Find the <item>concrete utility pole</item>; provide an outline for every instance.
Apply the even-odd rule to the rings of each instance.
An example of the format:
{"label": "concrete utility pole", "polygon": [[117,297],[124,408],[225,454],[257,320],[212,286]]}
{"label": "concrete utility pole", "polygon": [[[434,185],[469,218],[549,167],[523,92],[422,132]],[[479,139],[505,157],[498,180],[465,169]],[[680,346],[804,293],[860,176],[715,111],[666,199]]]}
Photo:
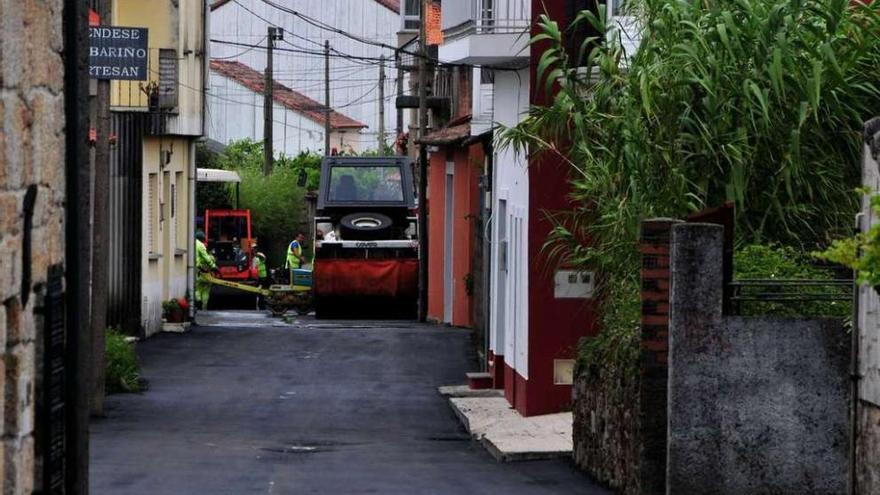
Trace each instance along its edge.
{"label": "concrete utility pole", "polygon": [[330,156],[330,134],[331,130],[330,121],[330,115],[331,111],[330,102],[330,47],[329,40],[325,40],[325,46],[324,50],[325,60],[325,156]]}
{"label": "concrete utility pole", "polygon": [[427,190],[427,177],[428,169],[426,145],[423,140],[427,132],[427,48],[426,15],[429,0],[422,0],[420,5],[419,44],[419,67],[418,71],[419,83],[419,139],[421,143],[419,149],[419,202],[418,206],[419,238],[419,321],[424,322],[427,318],[428,292],[428,243],[427,204],[426,200]]}
{"label": "concrete utility pole", "polygon": [[[110,101],[110,80],[98,80],[95,104],[95,124],[96,136],[94,170],[93,226],[92,281],[91,327],[92,333],[92,376],[90,408],[91,415],[102,416],[104,412],[105,380],[105,341],[108,291],[109,209],[110,145],[109,139],[111,130]],[[103,24],[108,24],[111,17],[111,0],[97,0],[96,11]]]}
{"label": "concrete utility pole", "polygon": [[65,421],[62,429],[52,429],[63,434],[64,476],[64,493],[82,495],[89,493],[89,396],[91,384],[91,360],[90,291],[91,267],[89,260],[91,249],[91,237],[88,232],[91,203],[89,195],[92,168],[87,147],[89,82],[87,69],[89,60],[88,5],[81,0],[63,0],[64,70],[64,103],[66,160],[65,169],[65,186],[67,207],[65,211],[65,264],[64,269],[66,354],[64,362],[64,409]]}
{"label": "concrete utility pole", "polygon": [[386,78],[385,73],[385,60],[384,54],[380,56],[379,75],[379,124],[378,137],[379,155],[385,155],[386,144],[385,143],[385,82]]}
{"label": "concrete utility pole", "polygon": [[273,135],[273,88],[274,84],[273,65],[273,50],[275,46],[275,40],[283,40],[283,29],[270,26],[267,33],[267,62],[265,71],[264,92],[264,175],[271,175],[274,164]]}
{"label": "concrete utility pole", "polygon": [[[401,57],[399,49],[395,54],[395,61],[397,68],[397,76],[396,83],[397,95],[399,96],[403,95],[404,83],[403,69],[401,65]],[[395,141],[403,132],[403,109],[397,106],[396,111],[396,130]]]}

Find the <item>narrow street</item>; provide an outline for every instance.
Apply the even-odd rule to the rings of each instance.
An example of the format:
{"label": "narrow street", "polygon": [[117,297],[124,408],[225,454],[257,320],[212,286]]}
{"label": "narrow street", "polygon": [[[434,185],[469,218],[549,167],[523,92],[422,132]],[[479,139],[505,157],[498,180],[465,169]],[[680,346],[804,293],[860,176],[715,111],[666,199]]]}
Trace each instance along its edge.
{"label": "narrow street", "polygon": [[306,319],[290,324],[252,312],[222,312],[187,334],[163,334],[137,345],[149,389],[144,394],[114,395],[107,399],[108,418],[91,422],[91,487],[96,495],[255,494],[348,494],[365,493],[388,494],[606,494],[565,460],[499,464],[466,434],[436,389],[440,385],[460,383],[475,360],[467,330],[402,323],[359,322],[329,323]]}

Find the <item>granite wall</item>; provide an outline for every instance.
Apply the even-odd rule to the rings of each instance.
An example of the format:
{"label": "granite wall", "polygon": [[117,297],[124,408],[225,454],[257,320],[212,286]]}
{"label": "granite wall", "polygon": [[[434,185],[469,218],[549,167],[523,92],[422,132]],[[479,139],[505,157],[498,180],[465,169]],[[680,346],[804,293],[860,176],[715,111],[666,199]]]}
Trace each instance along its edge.
{"label": "granite wall", "polygon": [[807,493],[826,494],[846,494],[849,472],[849,396],[850,337],[839,320],[762,317],[728,317],[722,315],[722,226],[706,224],[682,224],[673,227],[671,265],[667,494],[758,494],[791,495]]}

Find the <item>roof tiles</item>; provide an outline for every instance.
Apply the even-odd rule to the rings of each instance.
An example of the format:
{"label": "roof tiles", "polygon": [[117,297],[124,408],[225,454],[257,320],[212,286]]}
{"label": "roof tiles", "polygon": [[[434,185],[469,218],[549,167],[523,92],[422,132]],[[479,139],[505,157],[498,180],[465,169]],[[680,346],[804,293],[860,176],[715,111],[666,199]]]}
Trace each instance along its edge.
{"label": "roof tiles", "polygon": [[[324,122],[326,106],[314,100],[285,86],[277,81],[274,81],[273,90],[273,97],[274,101],[315,121],[320,123]],[[264,93],[264,75],[248,66],[237,61],[211,60],[210,65],[212,70],[245,86],[255,92]],[[330,114],[330,124],[332,129],[358,129],[364,128],[368,126],[341,113],[331,109]]]}

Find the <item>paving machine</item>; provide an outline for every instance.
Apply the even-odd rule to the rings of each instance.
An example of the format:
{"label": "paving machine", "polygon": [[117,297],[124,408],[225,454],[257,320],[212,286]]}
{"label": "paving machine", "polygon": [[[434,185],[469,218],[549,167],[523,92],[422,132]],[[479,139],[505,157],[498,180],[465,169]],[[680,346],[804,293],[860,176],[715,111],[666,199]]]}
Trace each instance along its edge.
{"label": "paving machine", "polygon": [[298,270],[294,275],[294,283],[290,285],[280,285],[274,284],[266,288],[216,277],[212,275],[203,275],[205,279],[215,285],[262,296],[266,299],[266,306],[273,316],[281,316],[291,309],[300,315],[306,315],[312,310],[313,302],[310,275],[309,270]]}
{"label": "paving machine", "polygon": [[412,163],[408,157],[352,157],[330,156],[323,159],[315,220],[315,254],[313,267],[315,312],[317,318],[413,318],[417,315],[419,258],[418,243],[419,229],[416,212]]}

